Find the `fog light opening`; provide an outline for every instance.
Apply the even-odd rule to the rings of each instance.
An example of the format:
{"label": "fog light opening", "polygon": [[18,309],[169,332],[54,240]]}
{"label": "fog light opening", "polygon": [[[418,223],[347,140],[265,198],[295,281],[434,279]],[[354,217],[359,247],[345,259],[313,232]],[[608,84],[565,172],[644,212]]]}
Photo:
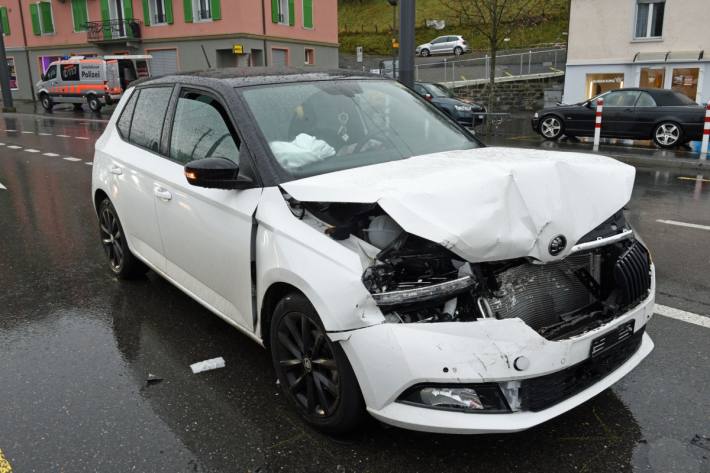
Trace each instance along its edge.
{"label": "fog light opening", "polygon": [[489,383],[467,385],[420,385],[410,388],[401,395],[398,402],[434,409],[464,412],[492,413],[497,412],[510,412],[509,407],[497,384]]}

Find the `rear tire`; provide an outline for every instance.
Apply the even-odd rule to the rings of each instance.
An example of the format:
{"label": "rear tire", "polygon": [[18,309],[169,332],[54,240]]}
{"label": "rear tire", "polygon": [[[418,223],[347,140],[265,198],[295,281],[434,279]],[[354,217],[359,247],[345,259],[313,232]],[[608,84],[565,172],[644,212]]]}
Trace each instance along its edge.
{"label": "rear tire", "polygon": [[457,47],[454,48],[454,51],[453,51],[456,56],[461,56],[463,54],[463,50],[462,48],[457,46]]}
{"label": "rear tire", "polygon": [[564,123],[561,118],[554,115],[547,115],[541,118],[539,129],[539,133],[547,140],[554,141],[558,139],[564,132]]}
{"label": "rear tire", "polygon": [[122,279],[132,279],[144,275],[148,269],[145,265],[132,254],[127,244],[124,231],[119,219],[116,211],[110,200],[107,198],[100,202],[98,209],[99,224],[101,240],[103,248],[109,259],[109,266],[113,274]]}
{"label": "rear tire", "polygon": [[332,343],[326,334],[321,321],[315,309],[305,296],[296,291],[285,296],[276,306],[270,326],[270,347],[273,363],[282,391],[297,409],[302,418],[315,429],[331,434],[344,433],[352,430],[364,419],[364,404],[357,380],[350,364],[339,343]]}
{"label": "rear tire", "polygon": [[676,123],[668,121],[670,122],[663,122],[657,125],[653,132],[653,141],[660,147],[664,149],[671,149],[683,143],[684,139],[682,127]]}
{"label": "rear tire", "polygon": [[92,95],[87,98],[87,102],[92,112],[98,113],[101,111],[102,105],[98,97]]}
{"label": "rear tire", "polygon": [[51,112],[54,105],[54,104],[51,98],[48,94],[45,93],[40,96],[40,101],[42,106],[46,111]]}
{"label": "rear tire", "polygon": [[422,57],[426,57],[430,56],[430,52],[429,49],[423,48],[425,49],[422,49],[420,54],[421,54]]}

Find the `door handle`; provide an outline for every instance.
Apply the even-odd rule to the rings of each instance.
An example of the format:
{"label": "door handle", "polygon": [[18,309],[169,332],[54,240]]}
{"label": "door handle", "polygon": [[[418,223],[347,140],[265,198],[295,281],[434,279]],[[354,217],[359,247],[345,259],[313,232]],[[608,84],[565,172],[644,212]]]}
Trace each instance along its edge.
{"label": "door handle", "polygon": [[154,192],[155,196],[162,200],[167,201],[171,200],[172,198],[172,194],[167,190],[161,187],[155,187]]}
{"label": "door handle", "polygon": [[111,166],[110,171],[113,174],[117,175],[121,175],[123,172],[121,167],[117,166],[113,165],[115,166]]}

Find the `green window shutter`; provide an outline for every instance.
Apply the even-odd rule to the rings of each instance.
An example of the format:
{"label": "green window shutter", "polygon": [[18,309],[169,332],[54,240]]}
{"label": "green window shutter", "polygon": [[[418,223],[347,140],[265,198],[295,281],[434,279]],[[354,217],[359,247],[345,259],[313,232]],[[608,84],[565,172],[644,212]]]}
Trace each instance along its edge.
{"label": "green window shutter", "polygon": [[6,36],[10,35],[10,28],[7,8],[5,7],[1,7],[0,10],[0,21],[2,22],[2,26],[3,32]]}
{"label": "green window shutter", "polygon": [[184,15],[184,19],[186,23],[194,22],[193,21],[193,17],[192,0],[183,0]]}
{"label": "green window shutter", "polygon": [[40,2],[39,4],[41,25],[42,33],[54,33],[54,27],[52,17],[51,3],[47,2]]}
{"label": "green window shutter", "polygon": [[272,22],[274,23],[278,23],[279,21],[279,0],[271,0],[271,10]]}
{"label": "green window shutter", "polygon": [[306,28],[313,28],[313,0],[303,0],[303,26]]}
{"label": "green window shutter", "polygon": [[144,21],[144,25],[146,26],[150,26],[151,22],[149,4],[148,5],[148,0],[142,0],[142,4]]}
{"label": "green window shutter", "polygon": [[41,28],[39,14],[39,8],[37,4],[33,3],[30,6],[30,12],[32,23],[32,30],[34,35],[41,35]]}
{"label": "green window shutter", "polygon": [[165,0],[165,11],[166,19],[168,24],[173,24],[174,22],[173,9],[173,5],[172,4],[173,0]]}
{"label": "green window shutter", "polygon": [[212,19],[215,20],[220,20],[221,18],[221,9],[220,0],[211,0],[211,9]]}
{"label": "green window shutter", "polygon": [[71,0],[72,6],[72,12],[74,27],[74,32],[86,31],[86,24],[88,20],[87,7],[86,0]]}
{"label": "green window shutter", "polygon": [[[102,21],[106,22],[110,20],[110,13],[108,0],[101,0],[100,6]],[[112,39],[111,27],[109,26],[103,26],[103,35],[104,39]]]}
{"label": "green window shutter", "polygon": [[133,19],[133,13],[132,0],[123,0],[124,6],[124,17],[126,20]]}
{"label": "green window shutter", "polygon": [[289,20],[289,25],[294,27],[295,23],[295,15],[294,0],[288,0]]}

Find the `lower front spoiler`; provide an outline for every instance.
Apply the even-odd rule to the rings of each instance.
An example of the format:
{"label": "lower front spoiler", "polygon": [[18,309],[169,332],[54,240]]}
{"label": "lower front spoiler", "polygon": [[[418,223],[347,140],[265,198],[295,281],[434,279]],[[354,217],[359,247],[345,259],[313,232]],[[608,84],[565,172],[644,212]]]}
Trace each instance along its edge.
{"label": "lower front spoiler", "polygon": [[547,409],[537,412],[523,411],[504,414],[491,413],[487,414],[462,413],[431,409],[393,402],[378,410],[368,408],[369,413],[382,422],[407,429],[427,432],[465,434],[508,433],[518,432],[538,425],[562,414],[585,402],[610,387],[634,369],[653,349],[654,345],[648,334],[644,334],[639,349],[625,363],[592,386],[565,400]]}

